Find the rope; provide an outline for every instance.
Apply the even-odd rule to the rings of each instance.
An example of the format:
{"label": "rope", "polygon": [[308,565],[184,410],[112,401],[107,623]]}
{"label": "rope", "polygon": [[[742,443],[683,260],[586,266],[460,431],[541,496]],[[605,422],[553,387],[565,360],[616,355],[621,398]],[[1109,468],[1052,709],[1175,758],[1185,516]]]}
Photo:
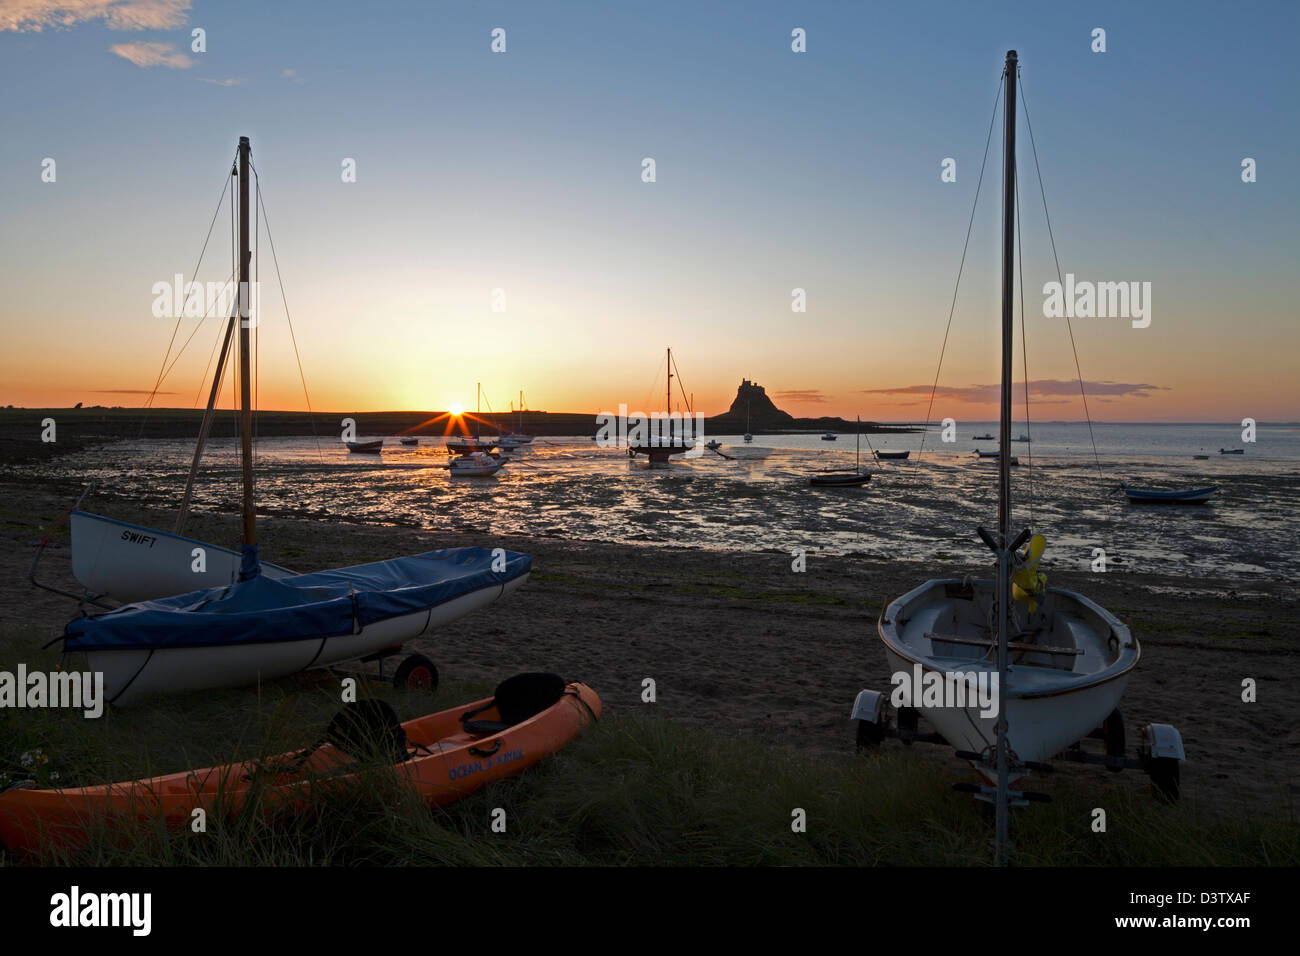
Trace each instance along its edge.
{"label": "rope", "polygon": [[[160,367],[160,371],[152,390],[144,403],[145,415],[142,416],[139,437],[143,437],[144,430],[147,419],[147,413],[150,409],[168,369],[167,361],[171,354],[171,349],[174,342],[184,315],[183,305],[178,311],[179,313],[165,354]],[[225,175],[222,190],[195,267],[190,275],[196,275],[201,265],[212,234],[212,230],[230,184],[230,175]]]}
{"label": "rope", "polygon": [[672,363],[674,372],[679,381],[679,390],[686,401],[687,411],[693,414],[694,412],[686,390],[675,357]]}
{"label": "rope", "polygon": [[[201,327],[203,322],[211,315],[212,309],[211,304],[205,311],[199,322],[191,332],[170,364],[166,368],[155,387],[155,390],[168,377]],[[234,276],[232,275],[225,280],[229,283]],[[212,305],[216,305],[215,301]]]}
{"label": "rope", "polygon": [[[648,410],[652,407],[652,397],[657,387],[658,375],[658,369],[665,366],[666,360],[666,356],[665,361],[657,364],[655,375],[651,385],[647,390],[645,402],[642,407]],[[633,410],[629,410],[629,415]]]}
{"label": "rope", "polygon": [[[260,297],[259,299],[256,323],[253,327],[253,358],[252,362],[253,396],[253,437],[252,441],[254,465],[256,463],[258,446],[259,401],[260,365]],[[258,195],[254,207],[254,233],[253,238],[254,252],[253,257],[254,266],[253,289],[260,289],[260,219],[258,215],[260,199],[260,182],[256,186]],[[252,288],[248,291],[250,307],[252,304]]]}
{"label": "rope", "polygon": [[[1029,131],[1037,176],[1043,203],[1044,211],[1059,282],[1064,289],[1064,284],[1046,200],[1045,190],[1032,129],[1022,84],[1020,90],[1020,95],[1028,131]],[[1065,317],[1073,354],[1092,448],[1099,478],[1104,481],[1104,475],[1097,450],[1087,399],[1071,322],[1067,313]]]}
{"label": "rope", "polygon": [[308,391],[299,351],[283,284],[269,219],[265,209],[260,190],[260,176],[250,160],[250,166],[253,170],[257,185],[256,194],[257,202],[261,210],[261,217],[267,224],[268,239],[271,248],[278,284],[281,294],[301,382],[309,414],[309,420],[319,456],[323,463],[324,459],[320,444],[320,438],[315,427],[314,414]]}
{"label": "rope", "polygon": [[1026,417],[1026,437],[1030,439],[1027,451],[1029,478],[1029,507],[1030,525],[1034,520],[1034,475],[1032,459],[1032,431],[1030,425],[1029,379],[1027,364],[1027,347],[1025,313],[1024,274],[1023,259],[1023,236],[1020,215],[1020,197],[1018,181],[1018,163],[1014,174],[1016,206],[1017,259],[1018,261],[1021,315],[1022,361],[1023,367],[1025,413]]}
{"label": "rope", "polygon": [[960,282],[963,272],[986,166],[988,151],[997,114],[997,108],[1001,98],[1005,76],[1005,67],[998,84],[976,191],[970,216],[958,272],[938,364],[924,421],[926,426],[922,433],[921,445],[917,457],[917,462],[922,457],[929,428],[934,399],[954,315]]}
{"label": "rope", "polygon": [[217,352],[217,348],[225,337],[226,329],[222,327],[219,332],[209,356],[209,358],[199,382],[193,407],[197,407],[201,397],[203,386],[207,380],[208,372],[211,367],[213,359]]}

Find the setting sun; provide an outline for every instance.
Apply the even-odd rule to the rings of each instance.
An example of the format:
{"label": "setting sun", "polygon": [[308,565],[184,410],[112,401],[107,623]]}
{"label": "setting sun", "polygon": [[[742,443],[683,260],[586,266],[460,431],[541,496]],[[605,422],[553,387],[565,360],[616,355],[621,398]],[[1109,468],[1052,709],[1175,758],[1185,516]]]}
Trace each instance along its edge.
{"label": "setting sun", "polygon": [[458,404],[453,404],[449,407],[448,411],[451,416],[459,418],[463,415],[464,409],[462,405]]}

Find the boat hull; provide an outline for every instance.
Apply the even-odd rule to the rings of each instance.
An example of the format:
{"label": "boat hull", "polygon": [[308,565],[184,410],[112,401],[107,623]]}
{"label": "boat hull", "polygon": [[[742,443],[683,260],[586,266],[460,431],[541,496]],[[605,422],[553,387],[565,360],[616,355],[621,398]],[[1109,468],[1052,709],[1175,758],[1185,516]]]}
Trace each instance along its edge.
{"label": "boat hull", "polygon": [[[69,516],[73,573],[80,584],[93,594],[102,594],[127,603],[154,599],[206,588],[230,585],[238,579],[241,555],[234,551],[188,538],[81,511],[72,511]],[[273,564],[261,563],[262,573],[273,579],[291,577],[295,572]],[[196,549],[203,549],[203,569],[196,572]]]}
{"label": "boat hull", "polygon": [[1217,490],[1217,486],[1185,491],[1160,491],[1124,488],[1124,493],[1129,502],[1147,504],[1198,504],[1205,503],[1213,498]]}
{"label": "boat hull", "polygon": [[860,486],[870,481],[870,473],[854,473],[840,474],[830,473],[828,474],[810,476],[809,483],[814,486],[831,487],[851,487]]}
{"label": "boat hull", "polygon": [[[1137,642],[1118,619],[1082,595],[1052,587],[1043,598],[1041,625],[1047,630],[1042,647],[1072,648],[1082,653],[1056,656],[1034,651],[1013,652],[999,706],[1007,712],[1009,749],[1019,761],[1046,762],[1099,727],[1118,705],[1141,652]],[[955,579],[930,581],[891,603],[882,614],[877,629],[894,675],[912,675],[918,666],[922,675],[997,674],[993,650],[973,643],[991,636],[980,624],[994,588],[992,581],[974,581],[970,601],[964,599],[967,583]],[[904,705],[915,707],[955,749],[981,753],[994,749],[997,738],[997,715],[983,713],[980,706],[929,705],[911,700],[912,681],[904,689]],[[942,641],[942,635],[963,636],[969,643]],[[973,764],[981,774],[988,776],[991,768]],[[1056,666],[1065,657],[1070,667]]]}
{"label": "boat hull", "polygon": [[150,696],[224,687],[242,686],[282,678],[312,667],[326,666],[360,657],[413,640],[464,615],[487,606],[518,588],[530,576],[526,573],[499,585],[482,588],[425,610],[371,623],[352,634],[306,637],[299,640],[215,646],[84,651],[88,670],[103,673],[105,698],[117,706],[128,706]]}
{"label": "boat hull", "polygon": [[[302,812],[319,798],[322,786],[342,793],[361,784],[358,773],[339,772],[351,758],[326,743],[302,762],[297,753],[121,783],[59,790],[18,789],[0,794],[0,840],[10,852],[38,855],[56,848],[73,849],[86,844],[86,828],[106,822],[162,820],[171,830],[179,830],[189,825],[196,807],[224,817],[238,813],[254,796],[265,811]],[[500,720],[491,698],[463,705],[401,724],[410,742],[418,746],[408,751],[410,758],[392,766],[399,781],[413,789],[430,806],[452,803],[495,781],[517,774],[571,742],[602,713],[600,697],[584,684],[571,681],[558,701],[535,715],[494,733],[470,733],[460,718],[468,711],[488,708],[476,716],[484,720]],[[289,772],[275,773],[276,767],[293,767]]]}

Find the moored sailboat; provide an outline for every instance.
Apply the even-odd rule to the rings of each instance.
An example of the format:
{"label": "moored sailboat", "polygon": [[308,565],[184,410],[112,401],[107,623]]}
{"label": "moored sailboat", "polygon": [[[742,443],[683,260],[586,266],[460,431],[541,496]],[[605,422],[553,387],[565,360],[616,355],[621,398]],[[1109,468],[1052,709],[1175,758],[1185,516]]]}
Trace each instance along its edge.
{"label": "moored sailboat", "polygon": [[860,417],[858,421],[856,452],[856,464],[854,472],[824,472],[810,476],[809,483],[815,486],[844,487],[860,486],[870,481],[871,474],[861,469],[860,446],[861,440]]}

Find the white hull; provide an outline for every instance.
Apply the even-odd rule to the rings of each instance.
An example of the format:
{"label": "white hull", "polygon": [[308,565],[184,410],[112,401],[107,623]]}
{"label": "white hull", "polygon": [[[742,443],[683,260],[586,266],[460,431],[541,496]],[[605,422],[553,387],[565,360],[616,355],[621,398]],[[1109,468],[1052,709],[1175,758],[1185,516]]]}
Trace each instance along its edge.
{"label": "white hull", "polygon": [[[1008,745],[1015,759],[1044,763],[1100,726],[1118,705],[1141,650],[1120,621],[1082,595],[1058,589],[1049,589],[1037,614],[1029,617],[1021,606],[1016,613],[1041,628],[1038,644],[1055,649],[1070,648],[1083,652],[1075,655],[1019,651],[1009,655],[1008,684],[999,698],[1008,720]],[[879,622],[879,632],[893,673],[911,674],[918,663],[924,673],[996,673],[996,656],[989,647],[938,640],[937,635],[959,636],[971,640],[992,639],[985,622],[986,608],[991,606],[992,582],[975,582],[977,602],[951,593],[961,581],[930,581],[887,606]],[[966,706],[919,706],[915,707],[955,749],[980,753],[994,749],[997,738],[997,716],[982,716],[979,705]]]}
{"label": "white hull", "polygon": [[235,687],[284,677],[306,669],[355,659],[414,638],[494,602],[526,581],[527,573],[503,585],[492,585],[427,610],[377,622],[355,634],[258,644],[241,644],[228,646],[172,648],[156,650],[89,651],[85,654],[88,670],[103,673],[106,698],[116,705],[126,705],[151,695],[179,693],[221,687]]}
{"label": "white hull", "polygon": [[451,459],[449,466],[449,474],[454,477],[484,477],[493,475],[502,468],[505,463],[506,459],[480,452],[477,452]]}
{"label": "white hull", "polygon": [[[72,564],[74,576],[90,593],[107,595],[126,603],[171,596],[205,588],[230,585],[238,579],[241,555],[230,549],[80,511],[70,513]],[[296,572],[268,563],[262,563],[262,574],[275,579],[291,576]],[[204,571],[195,571],[195,549],[203,549]]]}

